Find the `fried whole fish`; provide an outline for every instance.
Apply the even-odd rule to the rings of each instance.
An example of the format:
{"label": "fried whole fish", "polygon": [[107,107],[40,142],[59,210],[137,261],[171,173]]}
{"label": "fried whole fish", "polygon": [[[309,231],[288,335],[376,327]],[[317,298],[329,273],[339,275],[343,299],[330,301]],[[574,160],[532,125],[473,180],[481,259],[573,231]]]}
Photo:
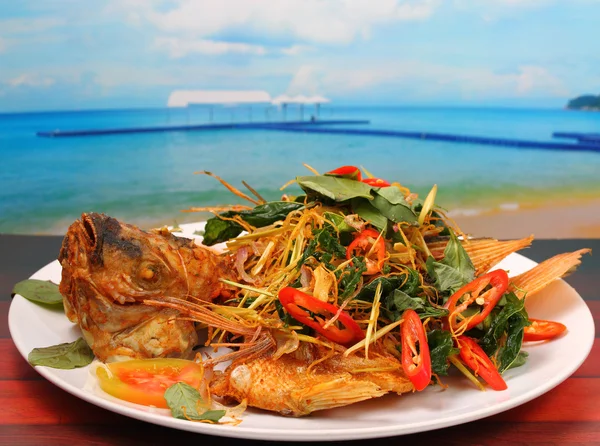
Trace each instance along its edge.
{"label": "fried whole fish", "polygon": [[369,359],[356,353],[346,356],[340,352],[332,353],[329,349],[304,342],[297,350],[277,358],[268,353],[250,360],[244,359],[233,362],[224,372],[216,374],[212,381],[210,390],[213,395],[241,402],[245,400],[249,406],[279,413],[283,415],[297,417],[307,415],[315,411],[339,407],[382,396],[390,392],[400,394],[412,391],[414,387],[403,371],[400,361],[385,351],[370,351]]}
{"label": "fried whole fish", "polygon": [[59,289],[63,297],[65,312],[68,318],[79,325],[87,342],[99,360],[106,362],[123,359],[162,357],[188,357],[197,341],[194,322],[182,318],[177,310],[143,305],[145,299],[159,300],[166,298],[191,299],[211,301],[224,290],[219,278],[226,276],[228,260],[188,239],[176,237],[165,230],[145,232],[135,226],[122,223],[113,218],[97,213],[85,213],[70,226],[63,241],[58,260],[62,267],[62,278]]}

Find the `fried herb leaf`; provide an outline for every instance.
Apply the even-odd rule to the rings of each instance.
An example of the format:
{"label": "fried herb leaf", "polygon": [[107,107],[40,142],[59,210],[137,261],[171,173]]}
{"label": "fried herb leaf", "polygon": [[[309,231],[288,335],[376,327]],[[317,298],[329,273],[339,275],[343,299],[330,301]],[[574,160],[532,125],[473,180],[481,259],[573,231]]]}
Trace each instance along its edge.
{"label": "fried herb leaf", "polygon": [[436,308],[427,301],[426,298],[417,296],[413,297],[401,290],[397,289],[385,299],[384,304],[389,313],[392,320],[398,320],[407,309],[414,309],[422,320],[428,317],[438,318],[448,315],[448,310],[441,308]]}
{"label": "fried herb leaf", "polygon": [[398,188],[394,187],[385,187],[374,192],[374,197],[371,203],[384,217],[395,223],[399,223],[403,222],[410,223],[417,223],[417,217],[404,198],[404,197]]}
{"label": "fried herb leaf", "polygon": [[366,271],[366,264],[362,257],[353,257],[352,264],[347,266],[342,272],[342,277],[339,286],[340,290],[344,290],[340,294],[339,298],[345,298],[351,295],[355,290],[362,276],[362,273]]}
{"label": "fried herb leaf", "polygon": [[19,294],[29,300],[35,302],[50,305],[62,305],[63,301],[63,298],[59,291],[58,285],[50,281],[46,281],[33,279],[28,279],[18,282],[13,289],[13,294]]}
{"label": "fried herb leaf", "polygon": [[203,408],[204,403],[199,392],[187,383],[180,382],[172,385],[165,392],[164,397],[169,407],[174,418],[198,421],[206,421],[217,422],[226,414],[225,410],[207,410],[200,412]]}
{"label": "fried herb leaf", "polygon": [[357,214],[364,220],[368,222],[374,226],[381,231],[387,229],[388,224],[388,220],[378,209],[373,206],[369,200],[361,199],[355,199],[351,201],[351,205],[353,212]]}
{"label": "fried herb leaf", "polygon": [[305,204],[293,202],[282,202],[276,201],[260,205],[250,210],[237,211],[228,211],[220,214],[207,220],[205,228],[203,243],[208,246],[229,240],[239,235],[243,230],[242,226],[234,221],[228,220],[224,220],[218,217],[231,218],[238,215],[244,221],[257,228],[266,226],[280,220],[285,219],[290,212],[302,208]]}
{"label": "fried herb leaf", "polygon": [[451,232],[449,241],[444,251],[444,258],[439,262],[435,261],[432,256],[427,259],[426,266],[428,274],[434,282],[434,286],[442,292],[446,292],[453,293],[466,284],[472,281],[474,277],[475,269],[468,255],[455,234]]}
{"label": "fried herb leaf", "polygon": [[521,350],[524,334],[524,327],[530,324],[527,314],[524,309],[509,318],[508,323],[506,340],[499,350],[497,355],[499,367],[498,368],[499,372],[502,373],[509,368],[517,359]]}
{"label": "fried herb leaf", "polygon": [[524,351],[520,351],[517,356],[514,360],[506,369],[506,370],[519,367],[525,364],[529,355],[528,352]]}
{"label": "fried herb leaf", "polygon": [[491,357],[496,353],[500,346],[500,341],[508,327],[509,319],[514,315],[524,311],[525,318],[527,314],[524,309],[524,301],[519,299],[514,293],[506,293],[503,297],[505,303],[498,312],[499,304],[488,317],[490,320],[488,329],[479,340],[479,344],[486,354]]}
{"label": "fried herb leaf", "polygon": [[330,226],[323,227],[325,228],[313,230],[313,237],[307,246],[297,265],[299,269],[310,257],[314,257],[319,260],[325,263],[329,263],[334,255],[338,258],[345,258],[346,252],[346,248],[340,243],[336,231]]}
{"label": "fried herb leaf", "polygon": [[436,329],[428,332],[427,337],[430,354],[432,368],[432,372],[435,374],[444,376],[448,374],[448,366],[449,368],[448,356],[459,354],[459,349],[454,347],[451,333],[447,330]]}
{"label": "fried herb leaf", "polygon": [[309,198],[315,198],[324,197],[337,202],[341,202],[349,200],[353,198],[360,197],[368,199],[372,199],[371,193],[372,187],[364,183],[357,181],[340,177],[320,175],[321,176],[301,176],[296,178],[297,183],[306,193]]}
{"label": "fried herb leaf", "polygon": [[71,343],[67,343],[41,348],[35,348],[28,354],[28,362],[33,366],[46,366],[59,369],[72,369],[85,366],[91,363],[94,358],[94,354],[83,338],[81,338]]}

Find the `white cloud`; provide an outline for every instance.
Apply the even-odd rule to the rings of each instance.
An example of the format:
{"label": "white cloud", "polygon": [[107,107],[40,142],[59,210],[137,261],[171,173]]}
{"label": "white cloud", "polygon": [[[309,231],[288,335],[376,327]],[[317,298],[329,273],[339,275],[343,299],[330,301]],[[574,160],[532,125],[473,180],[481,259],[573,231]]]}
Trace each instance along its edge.
{"label": "white cloud", "polygon": [[0,37],[0,53],[2,53],[7,50],[8,45],[8,41],[7,40]]}
{"label": "white cloud", "polygon": [[4,35],[21,34],[29,34],[41,32],[64,25],[66,22],[64,19],[51,17],[41,17],[39,18],[28,18],[26,19],[22,18],[4,19],[0,20],[0,30]]}
{"label": "white cloud", "polygon": [[569,92],[561,80],[542,67],[536,66],[524,66],[514,73],[498,74],[486,68],[466,68],[415,62],[366,61],[360,66],[352,66],[348,63],[333,60],[319,64],[299,67],[288,86],[288,93],[297,94],[318,93],[344,96],[361,94],[382,87],[390,91],[390,95],[405,92],[423,97],[434,97],[438,95],[455,95],[466,99],[536,97],[569,97]]}
{"label": "white cloud", "polygon": [[53,78],[40,76],[36,74],[26,73],[18,76],[9,80],[8,80],[7,84],[13,88],[22,86],[29,87],[48,87],[56,83]]}
{"label": "white cloud", "polygon": [[296,95],[300,94],[309,95],[319,94],[321,86],[321,73],[315,66],[305,65],[300,67],[293,77],[287,89],[286,93],[289,95]]}
{"label": "white cloud", "polygon": [[206,55],[220,55],[230,53],[258,55],[262,55],[266,54],[265,48],[261,46],[242,43],[215,41],[207,39],[192,40],[170,37],[161,37],[155,39],[155,46],[160,49],[166,50],[169,54],[171,58],[182,58],[189,54],[196,53]]}
{"label": "white cloud", "polygon": [[143,20],[149,21],[162,31],[171,35],[192,36],[196,38],[208,38],[231,30],[252,32],[265,36],[279,36],[292,37],[300,41],[333,44],[346,44],[360,37],[367,37],[372,27],[382,24],[400,21],[425,20],[433,13],[439,0],[301,0],[274,1],[270,0],[212,0],[182,0],[172,9],[166,10],[150,3],[131,0],[123,4],[113,4],[111,8],[112,13],[121,12],[131,23],[138,24]]}
{"label": "white cloud", "polygon": [[302,45],[296,44],[289,47],[283,48],[279,51],[283,54],[289,56],[295,56],[308,52],[312,51],[314,49],[311,47],[306,45]]}

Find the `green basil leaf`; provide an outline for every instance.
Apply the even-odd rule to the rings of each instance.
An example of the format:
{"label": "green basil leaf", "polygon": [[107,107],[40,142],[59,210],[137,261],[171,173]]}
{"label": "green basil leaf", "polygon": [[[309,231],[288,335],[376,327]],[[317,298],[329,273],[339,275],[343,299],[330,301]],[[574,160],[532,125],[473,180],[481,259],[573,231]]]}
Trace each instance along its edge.
{"label": "green basil leaf", "polygon": [[355,298],[357,300],[372,302],[375,296],[376,290],[379,285],[381,286],[381,295],[384,299],[396,289],[400,287],[405,280],[406,275],[401,275],[389,276],[387,277],[381,276],[374,279],[366,285],[362,287],[360,291]]}
{"label": "green basil leaf", "polygon": [[200,412],[199,409],[205,409],[201,406],[205,404],[199,392],[187,383],[180,382],[172,385],[165,392],[164,397],[169,407],[174,418],[201,421],[207,421],[218,422],[225,414],[225,410],[208,410]]}
{"label": "green basil leaf", "polygon": [[521,350],[524,334],[524,327],[530,324],[527,314],[524,310],[510,316],[508,321],[508,325],[506,333],[506,339],[504,343],[498,351],[498,369],[501,374],[510,367],[517,359]]}
{"label": "green basil leaf", "polygon": [[464,248],[454,233],[451,232],[449,241],[444,251],[444,257],[441,262],[456,269],[457,269],[464,278],[464,284],[471,282],[474,279],[475,269],[471,260]]}
{"label": "green basil leaf", "polygon": [[435,261],[433,257],[428,258],[426,264],[427,271],[437,289],[443,292],[453,293],[474,279],[475,269],[467,253],[455,234],[451,232],[449,241],[444,251],[444,258],[439,262]]}
{"label": "green basil leaf", "polygon": [[368,199],[372,199],[371,193],[372,187],[364,183],[349,179],[339,177],[322,175],[320,176],[301,176],[296,178],[297,184],[311,197],[316,195],[328,198],[337,202],[341,202],[360,197]]}
{"label": "green basil leaf", "polygon": [[494,310],[486,319],[484,325],[490,325],[484,334],[479,340],[479,344],[486,354],[491,357],[496,354],[500,346],[501,339],[508,328],[509,319],[516,314],[522,313],[525,318],[527,314],[524,308],[524,300],[520,300],[513,292],[507,293],[502,297],[507,301],[498,312],[498,306]]}
{"label": "green basil leaf", "polygon": [[[288,202],[282,202],[276,201],[257,206],[251,210],[235,211],[229,211],[219,214],[221,217],[230,218],[237,216],[251,225],[257,228],[267,226],[278,221],[285,219],[289,213],[303,207],[304,203]],[[243,230],[242,226],[234,221],[221,219],[217,216],[207,220],[203,241],[205,245],[209,246],[232,239],[240,234]]]}
{"label": "green basil leaf", "polygon": [[382,214],[379,210],[372,205],[369,200],[359,199],[353,199],[351,205],[353,212],[357,214],[364,220],[370,223],[374,226],[381,231],[387,229],[388,223],[388,218]]}
{"label": "green basil leaf", "polygon": [[457,269],[434,260],[433,257],[429,257],[426,262],[426,266],[428,274],[433,280],[436,288],[442,292],[446,292],[451,295],[465,284],[464,277]]}
{"label": "green basil leaf", "polygon": [[525,364],[529,355],[528,352],[524,351],[520,351],[515,359],[506,369],[506,370],[519,367]]}
{"label": "green basil leaf", "polygon": [[[243,227],[234,221],[228,220],[223,220],[218,217],[213,217],[208,219],[206,224],[202,242],[204,245],[211,246],[215,244],[229,240],[238,236],[243,231]],[[224,213],[220,216],[228,217],[228,213]]]}
{"label": "green basil leaf", "polygon": [[438,308],[431,305],[425,298],[419,297],[412,297],[405,293],[404,291],[397,289],[385,299],[384,306],[389,312],[393,320],[398,320],[407,309],[415,310],[421,319],[424,319],[428,317],[438,318],[443,317],[448,315],[448,309]]}
{"label": "green basil leaf", "polygon": [[72,369],[85,366],[90,364],[94,358],[94,354],[83,338],[81,338],[71,343],[65,343],[53,346],[42,348],[36,348],[31,351],[28,356],[28,362],[33,366],[46,366],[59,369]]}
{"label": "green basil leaf", "polygon": [[13,289],[13,294],[18,294],[31,301],[51,305],[62,305],[63,301],[63,298],[59,291],[58,285],[50,281],[45,281],[33,279],[29,279],[18,282]]}
{"label": "green basil leaf", "polygon": [[344,215],[331,212],[325,212],[324,217],[335,225],[336,229],[341,232],[354,232],[357,230],[345,222]]}
{"label": "green basil leaf", "polygon": [[378,210],[379,210],[381,214],[391,221],[397,223],[405,222],[410,224],[415,223],[418,221],[416,214],[414,213],[409,204],[405,201],[403,196],[399,190],[395,187],[385,187],[374,192],[374,197],[370,204]]}
{"label": "green basil leaf", "polygon": [[448,375],[448,370],[449,366],[448,357],[459,353],[459,349],[454,348],[451,332],[439,329],[435,329],[427,333],[427,337],[430,354],[432,369],[432,373],[439,375]]}
{"label": "green basil leaf", "polygon": [[387,200],[390,204],[396,204],[405,206],[410,207],[410,206],[406,201],[401,191],[397,187],[393,186],[391,187],[387,187],[379,188],[374,190],[375,194],[380,196]]}
{"label": "green basil leaf", "polygon": [[365,263],[362,257],[353,257],[351,265],[346,266],[342,272],[339,288],[342,290],[339,297],[343,299],[351,295],[355,291],[358,284],[359,283],[363,273],[367,268]]}

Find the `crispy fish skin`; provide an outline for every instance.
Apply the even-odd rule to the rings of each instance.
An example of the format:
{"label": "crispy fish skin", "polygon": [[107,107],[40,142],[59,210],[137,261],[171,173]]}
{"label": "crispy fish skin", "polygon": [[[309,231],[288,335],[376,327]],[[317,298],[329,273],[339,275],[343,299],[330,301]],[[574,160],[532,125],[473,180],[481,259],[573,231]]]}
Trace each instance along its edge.
{"label": "crispy fish skin", "polygon": [[187,357],[198,340],[193,321],[183,320],[175,309],[150,307],[142,303],[145,298],[159,299],[169,296],[187,299],[191,296],[197,299],[211,301],[223,290],[219,279],[226,274],[226,261],[208,249],[198,246],[191,240],[175,237],[167,231],[146,232],[132,225],[124,224],[103,214],[87,213],[72,224],[65,235],[58,259],[62,267],[62,278],[59,289],[63,297],[65,312],[68,318],[79,325],[86,340],[99,360],[106,362],[122,359],[162,357]]}
{"label": "crispy fish skin", "polygon": [[[390,392],[400,394],[413,391],[414,387],[404,374],[400,362],[390,354],[383,352],[370,352],[369,360],[356,354],[345,356],[339,351],[332,355],[330,350],[309,344],[302,344],[296,352],[285,354],[276,359],[270,355],[264,355],[250,361],[242,360],[233,362],[223,373],[217,373],[211,383],[211,394],[239,401],[246,400],[249,406],[276,412],[288,416],[300,417],[319,410],[335,408],[378,397]],[[316,361],[315,367],[309,367]]]}

